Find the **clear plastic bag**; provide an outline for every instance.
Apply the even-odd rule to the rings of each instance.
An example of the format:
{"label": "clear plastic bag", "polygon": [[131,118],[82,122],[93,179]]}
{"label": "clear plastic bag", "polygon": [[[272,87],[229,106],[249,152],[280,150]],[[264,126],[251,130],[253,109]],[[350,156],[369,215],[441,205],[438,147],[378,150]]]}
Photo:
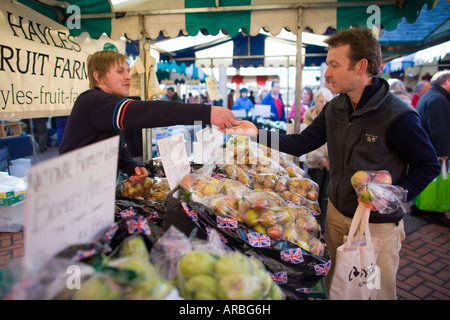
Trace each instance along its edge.
{"label": "clear plastic bag", "polygon": [[407,211],[407,204],[406,200],[408,191],[399,186],[392,185],[392,178],[389,172],[385,170],[373,171],[367,171],[359,170],[351,177],[351,183],[355,190],[358,196],[358,200],[363,203],[374,211],[378,211],[382,214],[388,214],[401,209],[405,212]]}
{"label": "clear plastic bag", "polygon": [[[272,279],[262,263],[258,260],[238,252],[226,250],[223,246],[217,232],[213,230],[206,242],[193,237],[189,238],[172,226],[159,240],[152,251],[151,256],[159,266],[176,265],[176,273],[171,275],[176,281],[178,289],[183,298],[189,300],[251,300],[270,299],[279,300],[284,298],[282,291]],[[179,246],[172,245],[174,238]]]}

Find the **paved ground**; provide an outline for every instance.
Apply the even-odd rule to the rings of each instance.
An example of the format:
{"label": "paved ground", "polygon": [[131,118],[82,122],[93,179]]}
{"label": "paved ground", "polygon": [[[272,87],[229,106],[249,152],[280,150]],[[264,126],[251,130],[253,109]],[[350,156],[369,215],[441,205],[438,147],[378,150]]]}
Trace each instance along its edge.
{"label": "paved ground", "polygon": [[[427,216],[417,217],[408,215],[405,219],[405,230],[407,234],[405,241],[402,244],[400,266],[397,277],[397,294],[399,300],[450,300],[450,228],[439,223]],[[5,269],[11,260],[19,258],[23,256],[23,247],[24,243],[23,232],[22,231],[15,233],[0,233],[0,270]],[[48,154],[38,155],[38,161],[53,156]],[[56,153],[55,149],[50,151]]]}

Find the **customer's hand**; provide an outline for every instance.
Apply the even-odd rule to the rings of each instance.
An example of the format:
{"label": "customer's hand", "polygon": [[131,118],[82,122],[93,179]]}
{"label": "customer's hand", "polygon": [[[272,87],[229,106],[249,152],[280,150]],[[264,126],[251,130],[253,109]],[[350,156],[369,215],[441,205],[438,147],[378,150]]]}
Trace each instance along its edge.
{"label": "customer's hand", "polygon": [[211,109],[211,124],[215,125],[216,126],[220,128],[218,129],[223,129],[232,127],[235,123],[236,122],[236,118],[234,114],[227,108],[223,107],[212,106]]}
{"label": "customer's hand", "polygon": [[218,131],[220,131],[228,134],[245,136],[256,137],[258,134],[258,129],[252,122],[245,120],[241,120],[243,121],[236,121],[236,125],[230,128],[222,129]]}
{"label": "customer's hand", "polygon": [[147,178],[149,174],[145,167],[138,167],[135,167],[135,175],[131,176],[129,179],[131,182],[136,183],[141,182]]}

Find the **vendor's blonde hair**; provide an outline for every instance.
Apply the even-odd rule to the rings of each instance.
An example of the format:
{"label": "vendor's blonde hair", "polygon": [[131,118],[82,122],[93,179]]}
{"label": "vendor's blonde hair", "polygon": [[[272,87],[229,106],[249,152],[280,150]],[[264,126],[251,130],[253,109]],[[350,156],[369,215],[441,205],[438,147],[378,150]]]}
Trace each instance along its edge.
{"label": "vendor's blonde hair", "polygon": [[102,77],[106,75],[112,66],[119,64],[125,61],[128,63],[128,57],[120,53],[110,50],[102,50],[94,53],[88,56],[87,61],[87,69],[89,81],[89,88],[94,89],[97,84],[97,82],[94,77],[94,72],[98,72],[98,77]]}

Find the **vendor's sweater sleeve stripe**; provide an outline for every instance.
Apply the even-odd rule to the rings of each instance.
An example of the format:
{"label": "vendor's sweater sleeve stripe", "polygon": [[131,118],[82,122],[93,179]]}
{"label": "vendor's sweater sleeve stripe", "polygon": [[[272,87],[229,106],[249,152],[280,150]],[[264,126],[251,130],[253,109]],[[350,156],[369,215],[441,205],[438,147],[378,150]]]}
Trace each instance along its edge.
{"label": "vendor's sweater sleeve stripe", "polygon": [[125,99],[127,98],[120,100],[117,104],[114,111],[113,118],[112,120],[114,129],[123,129],[123,127],[121,127],[121,120],[123,120],[123,115],[129,102],[134,101],[131,99]]}
{"label": "vendor's sweater sleeve stripe", "polygon": [[124,129],[123,124],[123,118],[125,113],[128,106],[133,100],[129,99],[131,100],[127,101],[123,108],[123,111],[121,112],[120,123],[120,129]]}

